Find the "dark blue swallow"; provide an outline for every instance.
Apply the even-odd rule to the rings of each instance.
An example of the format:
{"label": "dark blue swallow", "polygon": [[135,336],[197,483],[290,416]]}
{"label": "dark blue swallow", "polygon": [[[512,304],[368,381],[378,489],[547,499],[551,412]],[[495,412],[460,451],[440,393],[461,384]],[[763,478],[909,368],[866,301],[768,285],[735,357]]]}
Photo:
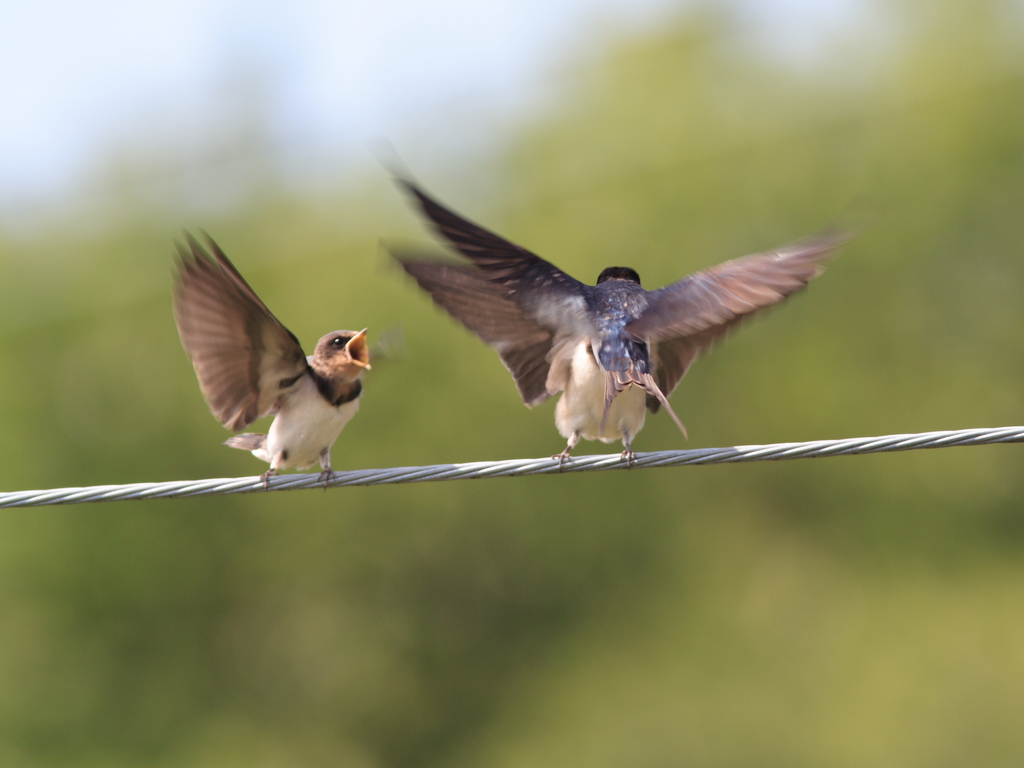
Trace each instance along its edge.
{"label": "dark blue swallow", "polygon": [[694,360],[741,321],[804,287],[847,238],[839,234],[823,235],[767,252],[725,262],[654,291],[644,290],[637,272],[625,266],[603,269],[594,287],[576,280],[547,261],[448,210],[410,181],[399,180],[441,236],[473,264],[446,263],[405,252],[392,254],[438,305],[495,349],[514,378],[523,402],[530,408],[563,391],[555,412],[556,427],[569,443],[555,458],[562,464],[580,439],[623,442],[622,458],[628,463],[633,459],[632,442],[644,423],[646,409],[655,412],[663,405],[685,436],[687,431],[667,400]]}

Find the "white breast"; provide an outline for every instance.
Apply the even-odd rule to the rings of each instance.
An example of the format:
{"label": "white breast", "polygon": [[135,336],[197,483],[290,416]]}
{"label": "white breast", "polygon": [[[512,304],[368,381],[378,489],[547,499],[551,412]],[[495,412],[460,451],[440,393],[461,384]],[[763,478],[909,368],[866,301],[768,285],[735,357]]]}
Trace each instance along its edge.
{"label": "white breast", "polygon": [[627,430],[631,439],[643,428],[646,412],[646,392],[633,385],[618,395],[611,406],[603,435],[599,434],[604,406],[605,373],[599,366],[588,348],[587,342],[583,341],[574,350],[570,365],[569,379],[564,392],[557,405],[555,413],[556,426],[563,437],[569,439],[574,432],[578,431],[581,437],[590,440],[600,439],[608,444],[622,438]]}
{"label": "white breast", "polygon": [[307,468],[319,461],[321,451],[332,446],[342,430],[359,409],[359,397],[335,408],[321,396],[311,376],[304,376],[299,387],[284,400],[269,430],[266,446],[261,452],[253,451],[256,456],[269,463],[282,449],[288,456],[278,464],[279,468]]}

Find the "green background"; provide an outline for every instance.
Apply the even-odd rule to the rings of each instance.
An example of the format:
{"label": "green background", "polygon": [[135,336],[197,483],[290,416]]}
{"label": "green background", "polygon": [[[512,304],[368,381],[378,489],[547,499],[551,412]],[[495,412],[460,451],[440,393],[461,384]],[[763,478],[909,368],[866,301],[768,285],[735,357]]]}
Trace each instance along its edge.
{"label": "green background", "polygon": [[[639,471],[3,511],[0,515],[0,764],[7,766],[915,766],[1016,765],[1024,761],[1024,486],[1018,445],[812,461]],[[1019,9],[999,3],[891,1],[878,6],[888,25],[847,31],[810,61],[786,63],[751,44],[749,33],[720,11],[690,12],[653,33],[608,41],[559,72],[557,92],[540,114],[509,128],[495,152],[408,160],[424,185],[447,203],[589,282],[610,264],[634,266],[650,288],[734,256],[774,247],[839,222],[863,232],[807,291],[741,332],[693,368],[672,399],[692,438],[685,444],[666,414],[652,417],[633,445],[641,451],[1018,424],[1024,420],[1024,65]],[[431,239],[379,167],[355,171],[331,189],[299,192],[270,156],[252,163],[231,202],[186,214],[174,199],[151,193],[132,163],[110,161],[106,216],[53,216],[46,226],[0,231],[0,488],[5,490],[259,474],[266,465],[219,444],[228,435],[210,416],[176,335],[170,307],[171,243],[182,225],[209,230],[275,313],[307,346],[331,329],[404,326],[408,354],[367,374],[362,409],[333,449],[336,470],[550,455],[564,446],[552,423],[553,401],[528,412],[495,354],[437,311],[381,253],[379,238]],[[260,126],[224,145],[259,156]],[[610,450],[589,442],[578,453]]]}

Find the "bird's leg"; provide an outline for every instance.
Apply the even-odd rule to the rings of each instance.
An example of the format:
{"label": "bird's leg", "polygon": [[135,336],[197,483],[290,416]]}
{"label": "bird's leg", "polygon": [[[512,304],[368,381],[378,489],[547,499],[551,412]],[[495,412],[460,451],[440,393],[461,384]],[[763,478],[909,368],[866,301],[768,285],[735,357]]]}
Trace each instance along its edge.
{"label": "bird's leg", "polygon": [[561,453],[552,456],[551,458],[558,461],[559,469],[561,470],[565,460],[569,459],[571,450],[576,447],[580,438],[580,433],[578,429],[572,432],[566,447]]}
{"label": "bird's leg", "polygon": [[626,462],[627,468],[631,468],[631,463],[635,458],[635,454],[631,448],[631,436],[628,430],[624,429],[623,432],[623,442],[624,448],[620,458]]}
{"label": "bird's leg", "polygon": [[269,478],[279,473],[278,470],[285,457],[285,451],[283,450],[277,453],[273,458],[270,468],[261,475],[260,478],[262,480],[265,490],[269,490]]}
{"label": "bird's leg", "polygon": [[322,469],[321,473],[319,475],[318,481],[323,482],[325,491],[328,486],[328,484],[333,475],[333,471],[331,467],[330,456],[330,447],[328,446],[323,449],[320,454],[320,462]]}

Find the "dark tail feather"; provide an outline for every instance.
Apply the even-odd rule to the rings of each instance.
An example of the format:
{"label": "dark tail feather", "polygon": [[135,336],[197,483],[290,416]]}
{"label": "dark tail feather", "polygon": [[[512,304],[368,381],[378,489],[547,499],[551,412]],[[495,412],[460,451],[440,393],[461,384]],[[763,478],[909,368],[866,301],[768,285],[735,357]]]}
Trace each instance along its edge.
{"label": "dark tail feather", "polygon": [[666,409],[685,438],[688,439],[688,434],[684,425],[671,407],[667,399],[650,373],[638,373],[635,366],[631,366],[627,371],[606,371],[605,386],[605,399],[604,410],[599,434],[603,435],[610,407],[615,398],[623,391],[632,385],[640,387],[657,400]]}
{"label": "dark tail feather", "polygon": [[643,383],[642,376],[637,371],[635,365],[631,365],[626,371],[606,371],[605,386],[605,399],[603,415],[599,435],[603,436],[610,407],[616,397],[630,386],[634,385],[646,389]]}
{"label": "dark tail feather", "polygon": [[628,380],[624,383],[619,380],[621,375],[623,377],[628,377],[628,372],[618,372],[606,371],[605,382],[605,394],[603,415],[599,432],[599,436],[603,436],[611,404],[618,395],[622,391],[630,385]]}
{"label": "dark tail feather", "polygon": [[248,451],[253,451],[261,448],[266,444],[267,435],[263,434],[249,433],[243,433],[234,436],[225,441],[223,444],[230,447]]}
{"label": "dark tail feather", "polygon": [[683,435],[688,441],[688,436],[687,431],[684,425],[671,407],[666,397],[656,383],[652,375],[648,373],[645,373],[640,375],[642,381],[641,385],[647,393],[655,397],[671,416]]}

